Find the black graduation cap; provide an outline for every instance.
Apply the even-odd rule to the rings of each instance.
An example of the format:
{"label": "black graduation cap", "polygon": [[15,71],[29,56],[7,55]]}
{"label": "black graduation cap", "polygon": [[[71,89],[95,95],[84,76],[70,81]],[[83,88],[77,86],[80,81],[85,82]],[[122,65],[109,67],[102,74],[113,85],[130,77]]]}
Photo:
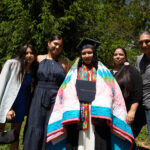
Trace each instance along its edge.
{"label": "black graduation cap", "polygon": [[95,50],[100,46],[100,42],[94,40],[86,37],[84,37],[79,43],[76,48],[82,50],[85,45],[89,45],[89,48],[91,46],[92,47],[93,46]]}

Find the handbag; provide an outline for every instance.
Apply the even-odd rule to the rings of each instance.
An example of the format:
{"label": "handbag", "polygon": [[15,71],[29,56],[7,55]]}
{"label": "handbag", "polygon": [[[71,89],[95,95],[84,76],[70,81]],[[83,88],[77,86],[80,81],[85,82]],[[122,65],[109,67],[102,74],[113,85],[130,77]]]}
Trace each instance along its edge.
{"label": "handbag", "polygon": [[9,144],[16,141],[17,139],[18,141],[19,136],[17,132],[15,132],[17,131],[13,129],[9,131],[4,131],[0,132],[0,144]]}

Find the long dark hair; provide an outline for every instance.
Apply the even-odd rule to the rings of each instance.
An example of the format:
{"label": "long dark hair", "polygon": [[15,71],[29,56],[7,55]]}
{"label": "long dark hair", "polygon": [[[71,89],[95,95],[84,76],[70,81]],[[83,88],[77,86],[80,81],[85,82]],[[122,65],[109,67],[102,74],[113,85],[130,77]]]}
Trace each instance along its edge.
{"label": "long dark hair", "polygon": [[126,100],[130,94],[130,93],[132,89],[132,84],[130,75],[130,71],[129,70],[131,66],[129,65],[127,66],[125,65],[124,64],[116,75],[115,77],[121,89],[123,95]]}
{"label": "long dark hair", "polygon": [[[121,89],[123,95],[126,100],[130,94],[130,93],[132,89],[132,84],[131,80],[130,71],[131,65],[130,67],[129,62],[127,65],[123,65],[116,75],[115,76],[116,79]],[[127,62],[128,58],[127,60],[127,54],[125,49],[123,48],[119,48],[121,47],[117,48],[114,50],[118,49],[122,49],[125,55],[126,59]]]}
{"label": "long dark hair", "polygon": [[[83,49],[90,48],[91,48],[93,52],[92,66],[96,68],[97,71],[98,65],[98,60],[96,51],[94,47],[94,46],[89,45],[85,45],[84,47],[83,45],[81,52]],[[78,64],[78,70],[82,65],[84,63],[82,58],[80,53],[80,58]]]}
{"label": "long dark hair", "polygon": [[35,58],[34,62],[32,63],[30,67],[32,68],[30,68],[32,76],[35,76],[37,67],[36,56],[37,58],[37,53],[33,46],[31,44],[27,44],[25,45],[21,48],[19,53],[17,57],[16,58],[20,63],[20,68],[17,76],[17,80],[19,80],[21,82],[23,79],[24,75],[26,72],[26,64],[25,59],[26,51],[29,47],[31,49],[33,54],[34,54]]}

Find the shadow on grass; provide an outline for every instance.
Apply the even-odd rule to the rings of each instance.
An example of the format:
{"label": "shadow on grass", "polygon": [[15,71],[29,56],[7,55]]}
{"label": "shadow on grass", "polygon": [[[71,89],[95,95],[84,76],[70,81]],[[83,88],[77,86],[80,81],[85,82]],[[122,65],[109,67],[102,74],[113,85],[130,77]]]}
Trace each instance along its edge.
{"label": "shadow on grass", "polygon": [[144,147],[138,146],[137,150],[150,150],[150,148],[146,148]]}

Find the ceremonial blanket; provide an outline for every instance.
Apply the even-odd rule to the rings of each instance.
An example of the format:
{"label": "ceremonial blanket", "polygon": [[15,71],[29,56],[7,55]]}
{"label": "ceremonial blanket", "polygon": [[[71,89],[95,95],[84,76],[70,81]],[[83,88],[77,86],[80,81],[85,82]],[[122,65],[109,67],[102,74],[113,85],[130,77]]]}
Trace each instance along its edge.
{"label": "ceremonial blanket", "polygon": [[[117,142],[114,144],[112,144],[112,149],[119,150],[117,149],[122,149],[120,145],[122,141],[124,146],[126,142],[130,143],[130,149],[132,148],[132,144],[134,140],[133,134],[131,128],[126,122],[126,117],[127,113],[126,108],[123,97],[120,90],[119,86],[113,76],[107,68],[100,62],[98,62],[97,76],[96,85],[96,93],[94,101],[92,101],[91,108],[91,115],[92,119],[106,119],[109,126],[113,134],[111,142]],[[79,123],[80,121],[80,103],[78,97],[77,98],[76,85],[75,87],[77,76],[77,71],[78,61],[76,61],[68,73],[58,92],[52,114],[51,114],[48,125],[47,130],[47,142],[54,141],[52,140],[56,139],[62,135],[66,132],[65,126],[69,124],[75,123]],[[115,144],[118,142],[119,142],[119,144]],[[124,148],[127,150],[127,147]]]}

